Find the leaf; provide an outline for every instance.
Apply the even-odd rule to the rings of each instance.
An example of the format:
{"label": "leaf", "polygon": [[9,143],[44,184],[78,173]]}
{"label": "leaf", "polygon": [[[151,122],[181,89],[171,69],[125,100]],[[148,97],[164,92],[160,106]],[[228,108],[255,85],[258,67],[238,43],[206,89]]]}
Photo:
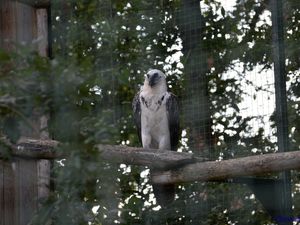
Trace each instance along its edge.
{"label": "leaf", "polygon": [[6,52],[0,49],[0,61],[9,61],[10,59],[10,55]]}
{"label": "leaf", "polygon": [[221,13],[224,18],[225,18],[225,10],[222,6],[221,8]]}
{"label": "leaf", "polygon": [[20,136],[19,124],[16,119],[16,118],[9,116],[4,121],[3,127],[4,129],[4,133],[7,135],[11,142],[16,143],[18,140]]}

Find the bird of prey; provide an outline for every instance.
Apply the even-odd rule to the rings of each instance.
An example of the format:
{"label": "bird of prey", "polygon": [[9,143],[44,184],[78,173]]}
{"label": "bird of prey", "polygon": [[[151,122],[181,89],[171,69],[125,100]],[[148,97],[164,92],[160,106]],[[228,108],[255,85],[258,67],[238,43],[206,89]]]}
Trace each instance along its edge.
{"label": "bird of prey", "polygon": [[[166,77],[164,73],[157,69],[150,69],[145,76],[144,84],[139,92],[135,96],[132,103],[134,120],[138,133],[139,138],[144,149],[153,149],[172,150],[176,152],[180,134],[179,125],[179,111],[176,96],[169,92],[168,93],[167,86]],[[153,184],[153,189],[157,202],[162,206],[169,205],[174,200],[175,192],[175,185],[165,185]],[[159,172],[151,170],[149,174]]]}

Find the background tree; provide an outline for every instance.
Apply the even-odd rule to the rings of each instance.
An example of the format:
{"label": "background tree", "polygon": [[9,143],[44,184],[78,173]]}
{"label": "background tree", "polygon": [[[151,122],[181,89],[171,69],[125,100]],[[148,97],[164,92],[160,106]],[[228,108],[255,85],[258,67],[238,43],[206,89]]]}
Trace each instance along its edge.
{"label": "background tree", "polygon": [[[181,102],[183,132],[180,150],[193,152],[218,160],[253,154],[260,154],[276,150],[275,132],[266,133],[263,117],[245,115],[241,105],[247,95],[255,99],[259,93],[249,93],[250,87],[259,92],[270,93],[270,88],[253,83],[252,74],[256,71],[258,77],[272,69],[270,8],[268,0],[252,1],[237,1],[235,7],[227,11],[219,1],[213,0],[195,1],[188,0],[162,1],[79,0],[70,2],[52,1],[53,59],[49,60],[40,57],[29,49],[19,47],[17,52],[10,54],[0,50],[0,96],[0,134],[13,142],[18,141],[20,125],[30,127],[28,120],[34,109],[50,114],[49,129],[52,137],[62,143],[57,151],[64,151],[68,156],[65,160],[57,161],[53,165],[54,190],[35,219],[35,224],[44,224],[50,217],[55,224],[114,224],[160,224],[166,221],[170,224],[256,224],[260,223],[271,224],[271,220],[251,191],[244,185],[221,183],[198,183],[179,185],[178,197],[170,209],[159,209],[153,197],[147,168],[124,165],[117,166],[101,162],[101,157],[93,147],[98,143],[123,144],[140,146],[132,123],[131,100],[142,82],[145,71],[153,67],[165,70],[171,90],[177,94]],[[299,5],[298,1],[286,0],[285,5],[286,63],[288,74],[288,97],[291,145],[294,151],[299,148],[299,94],[299,25]],[[293,173],[293,190],[296,217],[299,206],[299,182],[298,173]],[[9,149],[3,141],[0,150],[9,157]]]}

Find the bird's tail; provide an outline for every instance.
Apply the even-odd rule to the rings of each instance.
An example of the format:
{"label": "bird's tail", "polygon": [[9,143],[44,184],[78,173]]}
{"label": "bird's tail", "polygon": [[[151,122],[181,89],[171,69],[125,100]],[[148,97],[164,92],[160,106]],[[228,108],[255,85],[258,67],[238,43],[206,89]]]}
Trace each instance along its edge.
{"label": "bird's tail", "polygon": [[[173,201],[175,197],[175,185],[173,184],[152,184],[153,188],[153,191],[158,204],[162,206],[166,206],[170,205]],[[160,172],[156,171],[151,171],[151,174],[157,174]]]}
{"label": "bird's tail", "polygon": [[163,206],[167,206],[171,204],[174,199],[175,195],[175,186],[172,184],[165,185],[157,184],[153,184],[153,188],[154,194],[159,205]]}

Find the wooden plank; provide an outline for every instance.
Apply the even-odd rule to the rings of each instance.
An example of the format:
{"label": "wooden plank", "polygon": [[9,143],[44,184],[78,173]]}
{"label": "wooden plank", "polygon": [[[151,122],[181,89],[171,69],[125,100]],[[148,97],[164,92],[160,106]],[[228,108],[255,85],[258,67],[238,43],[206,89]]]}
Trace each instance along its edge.
{"label": "wooden plank", "polygon": [[37,9],[36,11],[37,29],[37,35],[38,47],[38,51],[40,56],[47,57],[48,55],[48,16],[47,9]]}
{"label": "wooden plank", "polygon": [[0,225],[4,225],[4,181],[3,176],[4,170],[3,172],[4,166],[4,164],[2,160],[0,160]]}
{"label": "wooden plank", "polygon": [[19,205],[20,205],[19,209],[19,213],[20,225],[25,225],[29,223],[37,209],[38,204],[37,201],[37,161],[35,160],[31,160],[23,159],[19,161],[19,179],[18,177],[19,183]]}
{"label": "wooden plank", "polygon": [[4,162],[3,174],[4,178],[4,206],[4,224],[7,225],[11,225],[18,224],[17,221],[17,215],[16,194],[15,177],[15,173],[12,162]]}
{"label": "wooden plank", "polygon": [[19,179],[20,175],[20,161],[24,159],[20,159],[16,158],[15,160],[14,158],[14,165],[13,163],[14,172],[15,178],[14,176],[15,184],[15,211],[16,209],[15,215],[16,213],[15,219],[15,223],[18,225],[20,225],[20,191],[19,189],[20,185]]}
{"label": "wooden plank", "polygon": [[51,1],[49,0],[18,0],[18,1],[23,3],[26,4],[27,4],[36,8],[46,8],[50,7],[50,5]]}
{"label": "wooden plank", "polygon": [[16,26],[17,42],[23,45],[30,46],[34,37],[33,34],[34,34],[35,14],[35,9],[32,7],[28,5],[18,2],[16,2]]}
{"label": "wooden plank", "polygon": [[12,0],[1,0],[0,3],[0,27],[1,31],[0,33],[1,35],[0,39],[2,40],[0,48],[1,46],[3,49],[8,51],[14,49],[15,45],[14,44],[16,40],[16,2]]}
{"label": "wooden plank", "polygon": [[[51,164],[49,160],[39,160],[37,163],[38,174],[37,185],[38,191],[37,189],[38,195],[38,202],[42,202],[44,200],[49,196],[50,190],[50,172]],[[39,207],[41,206],[40,204]]]}

